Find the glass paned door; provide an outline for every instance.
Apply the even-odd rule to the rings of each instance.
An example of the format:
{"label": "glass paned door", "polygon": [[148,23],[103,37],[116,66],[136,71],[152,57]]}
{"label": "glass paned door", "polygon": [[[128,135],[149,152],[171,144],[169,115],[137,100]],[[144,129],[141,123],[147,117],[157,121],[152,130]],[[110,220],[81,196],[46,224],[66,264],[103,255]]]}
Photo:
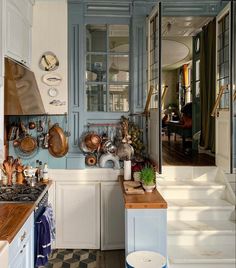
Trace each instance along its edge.
{"label": "glass paned door", "polygon": [[234,102],[233,95],[234,95],[235,73],[235,14],[233,14],[235,9],[235,3],[229,2],[227,6],[219,13],[216,19],[216,35],[217,39],[216,46],[216,56],[217,60],[216,77],[217,81],[216,86],[216,101],[214,113],[216,120],[216,165],[222,168],[226,173],[232,173],[235,163],[235,140],[234,113]]}
{"label": "glass paned door", "polygon": [[152,10],[147,20],[148,24],[148,79],[148,87],[147,85],[148,93],[148,98],[150,98],[150,108],[149,129],[148,138],[149,136],[148,149],[149,155],[152,160],[156,163],[159,173],[163,172],[162,171],[162,159],[161,136],[161,3],[158,3]]}

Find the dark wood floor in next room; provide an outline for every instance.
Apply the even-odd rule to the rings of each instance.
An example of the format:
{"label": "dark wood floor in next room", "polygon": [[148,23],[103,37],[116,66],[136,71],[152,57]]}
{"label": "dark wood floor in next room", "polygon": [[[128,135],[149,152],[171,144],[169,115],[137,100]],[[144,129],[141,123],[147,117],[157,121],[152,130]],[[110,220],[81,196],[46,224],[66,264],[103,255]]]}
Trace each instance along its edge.
{"label": "dark wood floor in next room", "polygon": [[191,141],[186,141],[186,143],[184,147],[183,146],[181,137],[176,136],[176,142],[172,136],[169,143],[168,140],[167,136],[163,136],[162,139],[162,155],[163,165],[178,165],[199,166],[214,166],[215,164],[215,159],[213,156],[206,154],[199,154],[197,151],[193,151],[190,149],[191,145]]}

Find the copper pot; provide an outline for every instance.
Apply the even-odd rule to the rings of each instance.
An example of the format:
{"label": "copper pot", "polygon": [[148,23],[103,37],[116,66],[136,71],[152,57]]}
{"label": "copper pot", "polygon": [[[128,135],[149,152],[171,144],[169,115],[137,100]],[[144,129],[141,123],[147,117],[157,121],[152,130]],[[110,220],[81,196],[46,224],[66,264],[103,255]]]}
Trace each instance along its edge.
{"label": "copper pot", "polygon": [[88,166],[92,166],[96,165],[97,161],[97,160],[96,156],[92,154],[88,154],[85,159],[85,161]]}
{"label": "copper pot", "polygon": [[86,147],[92,150],[94,150],[98,149],[101,143],[101,138],[98,134],[94,133],[89,133],[85,136],[84,140]]}

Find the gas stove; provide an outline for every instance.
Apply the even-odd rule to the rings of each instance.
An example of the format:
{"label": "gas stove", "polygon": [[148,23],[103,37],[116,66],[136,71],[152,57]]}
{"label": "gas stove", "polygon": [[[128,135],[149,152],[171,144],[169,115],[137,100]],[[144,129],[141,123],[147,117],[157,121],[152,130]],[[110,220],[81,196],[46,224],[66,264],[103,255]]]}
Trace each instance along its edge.
{"label": "gas stove", "polygon": [[25,185],[2,186],[0,186],[0,202],[35,202],[39,197],[44,190],[46,186],[45,184],[37,183],[35,186]]}

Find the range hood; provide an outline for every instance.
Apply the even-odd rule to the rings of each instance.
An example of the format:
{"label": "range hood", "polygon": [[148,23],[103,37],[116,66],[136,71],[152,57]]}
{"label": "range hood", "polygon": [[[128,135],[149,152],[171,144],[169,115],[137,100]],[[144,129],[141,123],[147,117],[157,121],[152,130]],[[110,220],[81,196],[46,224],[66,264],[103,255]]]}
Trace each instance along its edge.
{"label": "range hood", "polygon": [[34,73],[30,70],[24,66],[17,62],[8,58],[5,58],[5,81],[4,88],[5,86],[4,99],[4,110],[5,115],[36,115],[45,114],[45,111],[40,93],[37,84]]}

